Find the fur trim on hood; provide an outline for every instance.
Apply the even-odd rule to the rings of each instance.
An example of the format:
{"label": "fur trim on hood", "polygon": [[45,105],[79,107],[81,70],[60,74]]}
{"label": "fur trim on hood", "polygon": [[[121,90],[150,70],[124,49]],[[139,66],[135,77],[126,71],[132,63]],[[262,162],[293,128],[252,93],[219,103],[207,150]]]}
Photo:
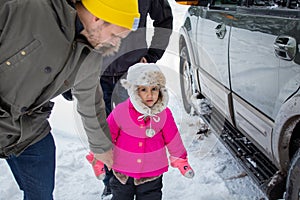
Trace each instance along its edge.
{"label": "fur trim on hood", "polygon": [[[152,63],[137,63],[129,68],[127,76],[127,79],[122,79],[121,82],[122,86],[127,90],[128,94],[133,105],[137,111],[146,116],[152,116],[157,114],[163,111],[167,106],[169,98],[167,90],[165,86],[166,84],[166,80],[164,75],[156,64]],[[159,100],[150,108],[143,103],[142,104],[142,100],[138,94],[138,86],[159,86],[160,90]]]}

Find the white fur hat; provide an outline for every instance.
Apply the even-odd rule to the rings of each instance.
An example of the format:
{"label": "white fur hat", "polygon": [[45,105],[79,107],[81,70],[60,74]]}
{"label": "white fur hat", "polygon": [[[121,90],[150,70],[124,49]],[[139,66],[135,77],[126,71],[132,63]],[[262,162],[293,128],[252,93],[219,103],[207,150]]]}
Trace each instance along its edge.
{"label": "white fur hat", "polygon": [[[133,105],[137,111],[143,114],[150,115],[154,115],[159,113],[164,110],[167,106],[169,98],[167,90],[165,86],[166,84],[166,80],[164,75],[156,64],[152,63],[137,63],[129,68],[127,76],[127,79],[122,79],[121,82],[122,86],[127,90]],[[147,107],[142,101],[138,94],[138,86],[159,86],[160,90],[160,95],[158,100],[156,104],[151,108]]]}

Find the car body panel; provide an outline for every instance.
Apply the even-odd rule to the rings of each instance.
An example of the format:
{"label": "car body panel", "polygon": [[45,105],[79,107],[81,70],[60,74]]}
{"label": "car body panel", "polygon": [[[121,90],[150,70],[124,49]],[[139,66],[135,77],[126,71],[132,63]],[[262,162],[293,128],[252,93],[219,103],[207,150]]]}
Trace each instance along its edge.
{"label": "car body panel", "polygon": [[[280,143],[284,137],[287,144],[290,138],[282,136],[285,134],[281,118],[288,119],[291,114],[294,118],[300,117],[300,109],[292,113],[283,109],[299,92],[300,78],[300,9],[290,9],[277,6],[273,4],[266,6],[239,6],[225,3],[224,5],[206,6],[193,6],[193,18],[188,35],[182,36],[191,41],[188,49],[193,59],[193,66],[197,72],[197,77],[200,91],[234,127],[244,134],[280,169],[284,169],[289,156],[287,149],[283,154],[279,151],[284,147]],[[289,61],[290,54],[285,54],[284,48],[277,53],[282,41],[283,44],[286,38],[292,38],[296,44],[294,50],[295,55]],[[226,29],[224,37],[218,37],[217,32],[220,27]],[[281,162],[282,157],[287,157],[284,162]],[[296,98],[298,106],[300,100]],[[187,18],[191,17],[188,13]]]}
{"label": "car body panel", "polygon": [[200,82],[201,86],[201,90],[202,94],[206,96],[211,101],[212,105],[212,106],[216,107],[219,111],[228,121],[232,122],[232,117],[231,110],[230,99],[229,97],[231,92],[225,87],[218,82],[216,81],[204,71],[200,70],[199,77]]}
{"label": "car body panel", "polygon": [[[230,97],[229,99],[230,91],[230,87],[228,65],[228,50],[229,46],[230,26],[226,25],[228,20],[226,15],[223,10],[221,12],[217,10],[205,9],[200,9],[199,14],[199,18],[197,26],[196,41],[198,52],[198,56],[199,64],[198,68],[199,72],[199,77],[201,92],[210,99],[213,106],[217,107],[218,109],[228,121],[232,122],[231,106]],[[216,33],[222,29],[224,34],[220,36]],[[233,11],[225,11],[228,12],[235,12]]]}
{"label": "car body panel", "polygon": [[[297,63],[299,52],[293,61],[284,61],[275,54],[274,45],[278,36],[289,36],[295,38],[299,42],[300,33],[298,29],[300,20],[297,18],[293,19],[294,13],[289,14],[287,10],[278,9],[270,7],[265,9],[244,8],[237,11],[233,16],[235,19],[232,24],[229,53],[232,90],[234,94],[243,99],[245,107],[240,107],[235,99],[233,104],[235,116],[235,120],[237,127],[250,137],[258,146],[279,167],[278,163],[273,155],[272,134],[274,125],[274,121],[280,109],[289,96],[299,88],[300,67]],[[239,113],[244,112],[243,118]],[[283,67],[283,63],[288,66]]]}

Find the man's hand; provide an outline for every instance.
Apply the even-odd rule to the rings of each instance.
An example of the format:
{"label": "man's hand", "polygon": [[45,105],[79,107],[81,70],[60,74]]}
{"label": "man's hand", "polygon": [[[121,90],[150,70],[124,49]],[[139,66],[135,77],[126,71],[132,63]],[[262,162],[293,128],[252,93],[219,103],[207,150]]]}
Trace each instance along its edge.
{"label": "man's hand", "polygon": [[101,161],[106,165],[109,170],[112,168],[113,160],[113,154],[112,150],[110,150],[104,153],[98,154],[95,153],[94,155],[96,159]]}

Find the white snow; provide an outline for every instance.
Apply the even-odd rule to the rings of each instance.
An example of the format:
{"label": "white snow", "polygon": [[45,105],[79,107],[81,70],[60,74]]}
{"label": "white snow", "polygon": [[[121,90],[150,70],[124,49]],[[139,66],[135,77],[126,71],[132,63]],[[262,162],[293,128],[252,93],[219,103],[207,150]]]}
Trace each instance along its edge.
{"label": "white snow", "polygon": [[[178,66],[179,60],[177,50],[177,44],[178,34],[173,34],[169,48],[163,58],[158,62],[161,66],[167,77],[167,82],[170,94],[170,101],[169,106],[173,113],[179,128],[185,145],[188,151],[189,159],[191,165],[195,171],[196,175],[193,179],[188,179],[182,176],[178,170],[170,167],[169,171],[164,174],[163,183],[163,200],[170,200],[181,199],[196,200],[202,199],[209,200],[256,200],[266,198],[260,190],[249,177],[245,175],[243,170],[219,141],[214,134],[210,134],[206,137],[200,137],[196,134],[202,122],[200,118],[196,116],[190,116],[185,113],[181,99],[178,70]],[[84,133],[81,130],[80,124],[72,102],[68,102],[60,96],[54,99],[55,105],[50,121],[57,148],[57,155],[56,182],[54,194],[54,198],[58,200],[92,200],[100,199],[103,188],[103,183],[95,178],[91,167],[85,159],[88,149]],[[23,197],[5,161],[0,159],[0,200],[21,200]],[[175,0],[169,0],[173,10],[175,20],[174,25],[175,32],[179,30],[187,7],[175,4]]]}

